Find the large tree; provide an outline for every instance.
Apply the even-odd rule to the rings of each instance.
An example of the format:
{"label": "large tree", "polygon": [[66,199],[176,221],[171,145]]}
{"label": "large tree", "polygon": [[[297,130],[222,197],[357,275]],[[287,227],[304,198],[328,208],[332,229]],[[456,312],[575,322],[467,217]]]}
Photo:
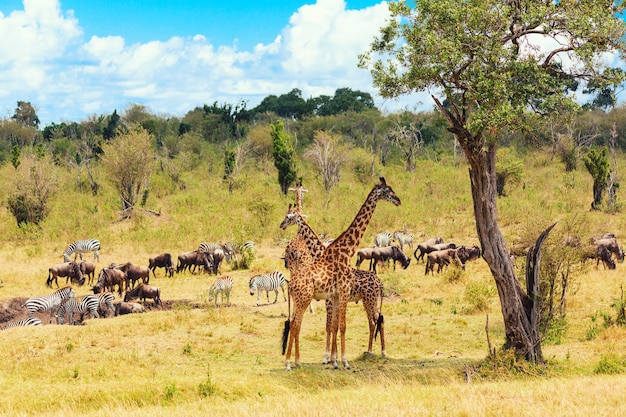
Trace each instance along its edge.
{"label": "large tree", "polygon": [[500,134],[504,129],[521,130],[530,117],[550,117],[555,109],[577,106],[573,97],[569,94],[577,81],[584,85],[595,81],[602,85],[616,85],[622,81],[620,72],[605,70],[601,58],[624,51],[624,23],[619,17],[622,7],[621,2],[607,1],[541,0],[418,0],[411,7],[404,1],[390,3],[391,18],[372,44],[371,50],[361,56],[361,66],[370,68],[374,83],[383,97],[390,98],[414,92],[428,91],[439,111],[447,118],[449,131],[454,134],[467,157],[477,231],[486,261],[494,278],[500,299],[506,334],[505,347],[512,348],[532,362],[543,363],[540,338],[536,326],[536,298],[532,291],[525,291],[516,276],[504,238],[498,224],[497,206],[496,157]]}

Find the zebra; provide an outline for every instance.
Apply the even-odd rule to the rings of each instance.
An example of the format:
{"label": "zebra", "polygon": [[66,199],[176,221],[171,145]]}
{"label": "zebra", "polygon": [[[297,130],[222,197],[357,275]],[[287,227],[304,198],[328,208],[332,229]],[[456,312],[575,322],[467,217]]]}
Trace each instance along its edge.
{"label": "zebra", "polygon": [[233,280],[231,276],[226,275],[216,279],[209,289],[209,303],[215,298],[215,306],[217,306],[217,297],[221,292],[221,302],[224,306],[224,296],[226,296],[227,305],[229,305],[229,299],[233,284]]}
{"label": "zebra", "polygon": [[97,252],[101,249],[100,242],[96,239],[89,239],[87,240],[78,240],[70,244],[63,253],[63,257],[65,262],[70,262],[70,256],[73,252],[75,261],[79,254],[81,260],[83,259],[82,254],[94,251],[94,260],[99,261],[99,252]]}
{"label": "zebra", "polygon": [[286,301],[284,285],[289,283],[281,271],[273,271],[267,274],[256,275],[251,278],[249,282],[250,296],[257,292],[257,306],[259,305],[259,301],[262,291],[265,290],[267,298],[267,304],[270,304],[269,299],[269,291],[275,291],[275,300],[273,303],[277,302],[279,288],[282,290],[284,301]]}
{"label": "zebra", "polygon": [[7,329],[17,327],[19,327],[36,326],[41,325],[41,320],[35,317],[28,317],[26,318],[21,320],[9,322],[3,329]]}
{"label": "zebra", "polygon": [[255,245],[253,241],[246,241],[239,246],[239,252],[242,253],[246,251],[250,251],[253,252],[255,248]]}
{"label": "zebra", "polygon": [[79,299],[72,297],[63,301],[59,307],[55,315],[58,324],[64,324],[64,317],[67,312],[68,316],[68,324],[72,325],[74,321],[73,316],[74,313],[84,313],[89,312],[91,318],[99,318],[98,309],[100,302],[96,295],[87,295]]}
{"label": "zebra", "polygon": [[395,231],[393,235],[394,239],[396,239],[398,242],[401,250],[404,250],[403,247],[406,244],[411,250],[413,247],[413,235],[412,233],[408,233],[405,231]]}
{"label": "zebra", "polygon": [[218,262],[212,262],[214,271],[216,274],[218,273],[219,265],[222,259],[226,259],[227,263],[231,263],[234,252],[228,249],[226,245],[219,243],[215,243],[203,242],[198,246],[198,251],[205,252]]}
{"label": "zebra", "polygon": [[380,233],[375,236],[374,241],[374,247],[383,247],[390,246],[392,238],[392,236],[390,232],[385,231]]}
{"label": "zebra", "polygon": [[51,294],[47,295],[29,298],[22,306],[28,308],[28,316],[32,317],[35,312],[39,311],[43,312],[50,311],[50,317],[51,319],[55,308],[61,304],[66,299],[75,297],[74,290],[69,286],[60,289]]}
{"label": "zebra", "polygon": [[109,317],[109,311],[115,313],[115,309],[113,305],[113,302],[115,298],[114,294],[111,292],[101,292],[96,295],[99,302],[98,311],[103,311],[103,317]]}

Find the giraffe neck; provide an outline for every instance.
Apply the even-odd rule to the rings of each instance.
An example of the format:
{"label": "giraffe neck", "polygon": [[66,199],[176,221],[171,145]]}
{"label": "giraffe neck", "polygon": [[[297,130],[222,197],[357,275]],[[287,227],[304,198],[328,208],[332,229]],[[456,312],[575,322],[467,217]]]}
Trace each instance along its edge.
{"label": "giraffe neck", "polygon": [[321,241],[317,235],[313,230],[299,214],[296,218],[298,227],[298,233],[303,239],[314,261],[315,260],[319,259],[323,254],[326,249]]}
{"label": "giraffe neck", "polygon": [[302,190],[302,186],[297,186],[295,190],[296,202],[296,213],[300,215],[302,214],[302,195],[303,191]]}
{"label": "giraffe neck", "polygon": [[348,263],[350,259],[354,254],[364,234],[373,214],[379,199],[375,189],[370,192],[370,193],[358,212],[356,216],[348,228],[336,239],[330,245],[325,252],[327,257],[332,257],[332,259],[340,259]]}

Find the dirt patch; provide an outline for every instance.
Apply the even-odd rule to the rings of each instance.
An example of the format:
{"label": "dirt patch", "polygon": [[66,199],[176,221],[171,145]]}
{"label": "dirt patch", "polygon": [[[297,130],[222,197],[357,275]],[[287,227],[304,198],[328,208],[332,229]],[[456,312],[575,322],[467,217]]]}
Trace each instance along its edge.
{"label": "dirt patch", "polygon": [[[28,310],[23,305],[27,298],[25,297],[14,297],[16,298],[5,299],[0,301],[0,329],[9,322],[25,319],[28,315]],[[183,300],[169,300],[163,301],[160,305],[156,306],[149,300],[144,305],[145,312],[156,311],[164,311],[179,308],[203,308],[203,304],[189,300],[181,299]],[[57,323],[49,311],[41,313],[37,312],[33,315],[40,319],[43,325]],[[113,304],[120,303],[118,301]]]}

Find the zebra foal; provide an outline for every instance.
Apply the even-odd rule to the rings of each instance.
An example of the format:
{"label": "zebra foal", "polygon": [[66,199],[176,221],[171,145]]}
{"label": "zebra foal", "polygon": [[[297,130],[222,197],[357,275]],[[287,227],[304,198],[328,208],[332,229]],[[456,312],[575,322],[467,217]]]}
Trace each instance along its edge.
{"label": "zebra foal", "polygon": [[58,324],[63,324],[65,314],[68,314],[68,324],[72,325],[74,321],[73,315],[76,313],[83,314],[89,312],[91,318],[99,318],[98,309],[100,302],[96,295],[87,295],[79,299],[74,297],[64,300],[59,307],[55,315]]}
{"label": "zebra foal", "polygon": [[209,289],[209,302],[214,301],[217,307],[217,300],[218,294],[221,294],[221,304],[224,305],[224,296],[226,296],[226,302],[229,306],[229,299],[233,284],[233,280],[231,276],[226,275],[216,279]]}
{"label": "zebra foal", "polygon": [[267,304],[270,304],[269,297],[269,291],[275,291],[275,299],[273,303],[277,302],[279,288],[282,290],[284,301],[286,301],[285,291],[284,287],[288,282],[283,273],[279,271],[273,271],[267,274],[261,274],[253,276],[249,281],[250,295],[254,295],[257,291],[257,307],[259,304],[260,298],[262,291],[266,290]]}
{"label": "zebra foal", "polygon": [[21,320],[9,322],[3,329],[4,330],[11,328],[20,327],[37,326],[42,324],[40,319],[39,319],[35,317],[28,317],[26,318]]}
{"label": "zebra foal", "polygon": [[74,254],[74,261],[79,255],[81,260],[83,259],[82,255],[85,253],[94,252],[94,260],[99,261],[99,250],[101,249],[100,242],[96,239],[88,239],[86,240],[78,240],[72,243],[67,247],[63,253],[63,257],[65,262],[69,262],[71,254]]}
{"label": "zebra foal", "polygon": [[22,306],[27,308],[29,317],[33,317],[34,313],[39,311],[43,312],[50,311],[50,317],[51,319],[55,309],[66,299],[75,297],[75,293],[71,287],[67,286],[60,289],[51,294],[47,295],[29,298]]}

